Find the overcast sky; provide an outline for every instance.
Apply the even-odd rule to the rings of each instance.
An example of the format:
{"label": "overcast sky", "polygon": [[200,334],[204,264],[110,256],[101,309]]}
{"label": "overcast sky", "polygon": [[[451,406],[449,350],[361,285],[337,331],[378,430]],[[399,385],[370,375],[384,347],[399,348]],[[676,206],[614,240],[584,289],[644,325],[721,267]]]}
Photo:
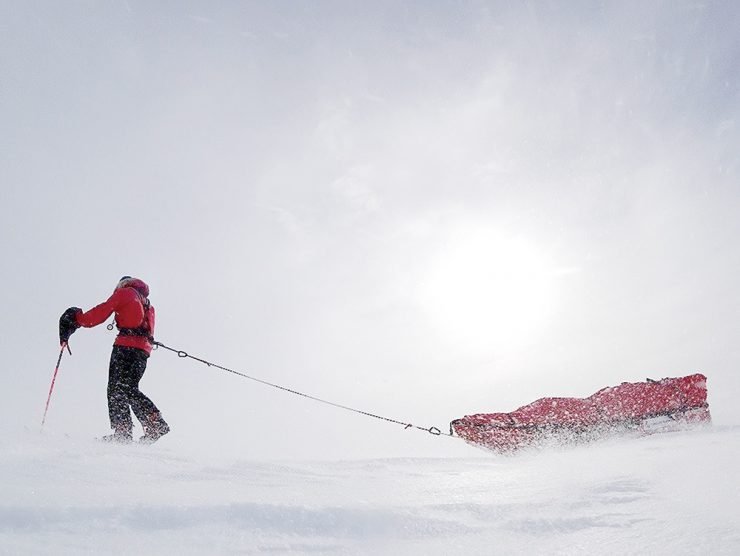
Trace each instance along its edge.
{"label": "overcast sky", "polygon": [[[704,371],[709,377],[710,404],[717,424],[738,423],[740,310],[740,128],[740,5],[734,2],[5,2],[0,3],[0,143],[2,254],[5,316],[0,327],[3,430],[37,429],[58,349],[57,318],[69,306],[91,307],[107,298],[121,275],[136,275],[149,283],[158,318],[157,339],[193,354],[314,395],[419,425],[443,427],[464,414],[510,410],[544,395],[585,396],[608,384]],[[436,438],[287,395],[160,351],[153,355],[141,385],[171,422],[170,449],[206,453],[221,448],[250,459],[476,454],[457,440]],[[92,437],[108,431],[105,390],[112,333],[102,327],[77,332],[62,364],[47,424],[50,432]]]}

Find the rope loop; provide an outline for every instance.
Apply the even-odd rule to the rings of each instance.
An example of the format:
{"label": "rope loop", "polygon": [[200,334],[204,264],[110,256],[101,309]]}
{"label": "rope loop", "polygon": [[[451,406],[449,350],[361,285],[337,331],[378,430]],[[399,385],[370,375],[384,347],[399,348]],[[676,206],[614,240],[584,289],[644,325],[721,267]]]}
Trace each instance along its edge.
{"label": "rope loop", "polygon": [[179,358],[186,358],[190,356],[187,353],[187,352],[181,350],[176,352]]}

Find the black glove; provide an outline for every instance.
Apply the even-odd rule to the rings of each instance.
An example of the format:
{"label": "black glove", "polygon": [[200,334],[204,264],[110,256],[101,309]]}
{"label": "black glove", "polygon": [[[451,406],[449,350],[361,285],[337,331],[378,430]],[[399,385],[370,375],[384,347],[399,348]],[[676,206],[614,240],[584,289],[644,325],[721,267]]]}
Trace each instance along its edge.
{"label": "black glove", "polygon": [[76,315],[82,312],[82,309],[75,307],[69,307],[62,315],[59,320],[59,328],[60,346],[68,342],[69,338],[80,326],[76,320]]}

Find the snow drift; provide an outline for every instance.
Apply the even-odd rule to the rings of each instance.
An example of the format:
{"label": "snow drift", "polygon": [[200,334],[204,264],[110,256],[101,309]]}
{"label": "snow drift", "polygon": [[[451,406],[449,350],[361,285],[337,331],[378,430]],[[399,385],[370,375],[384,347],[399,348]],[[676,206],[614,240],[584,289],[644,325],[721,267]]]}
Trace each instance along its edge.
{"label": "snow drift", "polygon": [[[153,447],[116,446],[35,433],[3,435],[0,445],[0,552],[8,554],[108,554],[399,555],[581,554],[728,555],[740,553],[740,528],[735,515],[740,492],[737,463],[740,458],[740,428],[714,427],[710,429],[605,442],[563,450],[520,452],[512,458],[492,454],[451,458],[403,458],[350,461],[268,462],[226,459],[214,454],[186,456],[168,447],[168,438]],[[477,453],[460,442],[461,452]]]}

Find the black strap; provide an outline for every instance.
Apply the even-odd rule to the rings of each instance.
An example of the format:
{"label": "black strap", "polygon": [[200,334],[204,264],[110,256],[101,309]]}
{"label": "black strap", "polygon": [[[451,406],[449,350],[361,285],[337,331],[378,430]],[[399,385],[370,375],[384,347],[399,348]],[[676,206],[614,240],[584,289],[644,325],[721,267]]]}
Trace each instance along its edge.
{"label": "black strap", "polygon": [[143,327],[131,328],[119,328],[119,335],[128,336],[137,336],[146,337],[153,341],[148,328]]}

